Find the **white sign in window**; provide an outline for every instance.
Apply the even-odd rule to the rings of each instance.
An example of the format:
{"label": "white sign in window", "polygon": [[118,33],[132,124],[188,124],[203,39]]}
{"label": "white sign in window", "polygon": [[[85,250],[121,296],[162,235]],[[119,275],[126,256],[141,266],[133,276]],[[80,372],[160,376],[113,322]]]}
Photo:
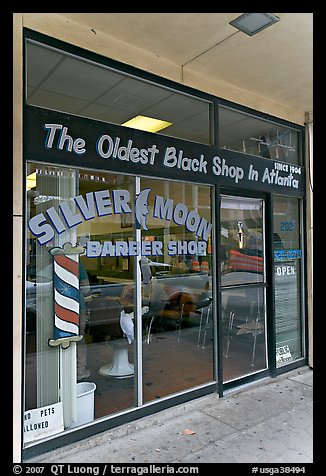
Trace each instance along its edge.
{"label": "white sign in window", "polygon": [[288,345],[283,345],[285,346],[278,347],[276,350],[276,364],[278,365],[289,361],[292,360],[292,355],[290,349]]}
{"label": "white sign in window", "polygon": [[63,409],[62,402],[61,402],[39,408],[26,411],[24,415],[24,442],[30,442],[56,434],[64,430],[63,419]]}

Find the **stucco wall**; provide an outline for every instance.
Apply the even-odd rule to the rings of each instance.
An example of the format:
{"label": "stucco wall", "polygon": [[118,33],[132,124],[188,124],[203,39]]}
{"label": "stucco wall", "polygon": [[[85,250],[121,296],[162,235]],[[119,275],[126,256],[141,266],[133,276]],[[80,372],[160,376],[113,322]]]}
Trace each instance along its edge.
{"label": "stucco wall", "polygon": [[201,75],[194,71],[189,67],[182,67],[162,57],[116,39],[99,31],[94,32],[92,28],[79,24],[64,17],[64,14],[48,13],[23,13],[23,26],[108,57],[191,87],[260,111],[304,126],[305,116],[304,111],[299,111],[284,104],[278,103],[218,80]]}
{"label": "stucco wall", "polygon": [[13,20],[14,37],[13,42],[13,56],[15,60],[13,66],[13,129],[14,133],[13,138],[13,377],[13,407],[15,411],[13,413],[13,462],[20,462],[21,454],[21,429],[22,375],[22,351],[21,347],[22,339],[22,260],[21,252],[22,246],[22,222],[23,218],[22,189],[23,180],[22,173],[22,82],[23,75],[22,70],[22,14],[15,14]]}

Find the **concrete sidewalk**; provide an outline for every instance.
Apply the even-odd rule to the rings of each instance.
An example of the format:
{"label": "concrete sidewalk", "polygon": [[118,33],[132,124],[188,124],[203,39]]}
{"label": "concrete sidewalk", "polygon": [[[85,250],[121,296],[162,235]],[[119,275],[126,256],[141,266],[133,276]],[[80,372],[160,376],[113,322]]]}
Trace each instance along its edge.
{"label": "concrete sidewalk", "polygon": [[307,366],[282,375],[274,379],[267,379],[262,382],[252,384],[227,394],[220,400],[216,394],[203,397],[105,432],[90,438],[28,460],[28,462],[65,463],[309,463],[313,462],[313,371]]}

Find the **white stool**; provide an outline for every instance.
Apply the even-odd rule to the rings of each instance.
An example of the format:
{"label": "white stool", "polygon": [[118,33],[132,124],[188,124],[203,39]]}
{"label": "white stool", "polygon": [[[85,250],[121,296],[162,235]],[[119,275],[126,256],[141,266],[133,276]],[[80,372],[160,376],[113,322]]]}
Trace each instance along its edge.
{"label": "white stool", "polygon": [[134,376],[134,365],[129,362],[128,357],[128,347],[129,345],[127,341],[123,340],[122,341],[112,342],[113,354],[111,363],[105,366],[102,366],[99,370],[99,375],[119,378],[126,378]]}

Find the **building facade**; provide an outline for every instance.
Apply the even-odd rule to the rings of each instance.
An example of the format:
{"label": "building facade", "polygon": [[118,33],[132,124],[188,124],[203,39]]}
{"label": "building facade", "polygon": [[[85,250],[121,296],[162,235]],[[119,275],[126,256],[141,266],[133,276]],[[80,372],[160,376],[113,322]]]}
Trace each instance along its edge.
{"label": "building facade", "polygon": [[171,79],[113,55],[104,54],[100,44],[85,47],[82,28],[66,33],[61,19],[54,14],[15,15],[14,22],[14,45],[18,60],[15,64],[14,130],[18,131],[14,144],[14,181],[21,193],[14,196],[14,397],[17,410],[14,415],[14,459],[18,461],[213,391],[222,396],[226,389],[312,363],[309,359],[310,248],[309,137],[304,122],[282,118],[274,111],[266,113]]}

